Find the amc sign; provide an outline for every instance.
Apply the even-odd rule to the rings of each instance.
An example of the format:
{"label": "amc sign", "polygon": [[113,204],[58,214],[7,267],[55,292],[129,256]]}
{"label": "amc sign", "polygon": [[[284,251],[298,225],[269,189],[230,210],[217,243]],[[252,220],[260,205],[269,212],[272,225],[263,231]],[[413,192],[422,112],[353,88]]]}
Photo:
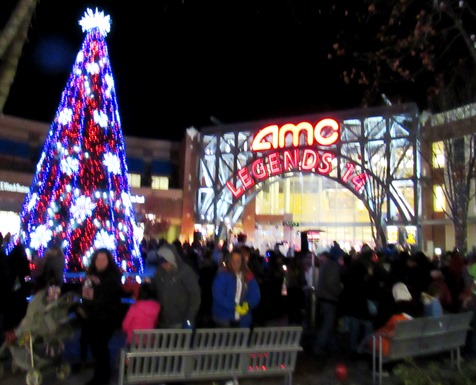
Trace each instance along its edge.
{"label": "amc sign", "polygon": [[[328,175],[332,170],[332,162],[337,156],[333,153],[321,149],[334,145],[340,138],[340,125],[336,120],[327,118],[321,120],[314,126],[308,122],[302,122],[296,125],[292,124],[286,124],[280,127],[273,125],[261,129],[253,139],[251,147],[252,152],[265,152],[264,156],[257,159],[249,165],[237,170],[237,176],[241,183],[240,187],[234,186],[230,181],[226,184],[228,188],[237,199],[256,184],[270,177],[289,172],[298,171],[314,172],[323,175]],[[361,189],[367,179],[367,174],[354,175],[355,166],[351,163],[347,163],[342,174],[342,179],[345,183],[350,179],[357,191]],[[301,146],[300,137],[304,132],[305,146]],[[292,145],[287,145],[287,140],[291,134]],[[319,145],[319,149],[311,147]]]}

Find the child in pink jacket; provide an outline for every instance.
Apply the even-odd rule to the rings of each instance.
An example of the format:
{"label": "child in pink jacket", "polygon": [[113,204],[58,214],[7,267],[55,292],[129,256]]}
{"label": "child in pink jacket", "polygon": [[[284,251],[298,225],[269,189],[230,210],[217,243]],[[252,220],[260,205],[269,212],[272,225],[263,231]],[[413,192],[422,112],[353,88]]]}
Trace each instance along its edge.
{"label": "child in pink jacket", "polygon": [[157,327],[160,310],[160,304],[154,299],[152,288],[150,283],[141,283],[139,290],[138,297],[135,303],[130,306],[126,314],[122,324],[122,329],[127,335],[126,344],[131,345],[132,335],[134,330],[143,329],[153,329]]}

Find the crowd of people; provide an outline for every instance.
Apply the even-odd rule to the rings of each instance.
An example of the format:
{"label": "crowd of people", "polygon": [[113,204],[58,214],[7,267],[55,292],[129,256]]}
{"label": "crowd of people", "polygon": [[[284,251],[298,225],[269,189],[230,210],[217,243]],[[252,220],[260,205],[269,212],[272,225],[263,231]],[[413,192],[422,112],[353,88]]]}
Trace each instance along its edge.
{"label": "crowd of people", "polygon": [[[342,349],[352,357],[358,357],[370,351],[369,343],[373,334],[391,335],[396,322],[416,317],[433,316],[464,311],[473,311],[476,315],[475,290],[475,254],[464,255],[457,250],[448,251],[439,257],[429,258],[421,251],[394,250],[376,251],[365,245],[360,252],[345,253],[336,242],[329,251],[320,254],[318,280],[316,293],[318,313],[315,338],[312,349],[315,354],[320,355]],[[465,352],[469,357],[476,357],[476,335],[469,331]],[[476,317],[473,317],[472,326],[476,326]]]}
{"label": "crowd of people", "polygon": [[[331,248],[316,255],[297,252],[294,257],[284,257],[278,249],[270,250],[263,256],[256,250],[244,244],[238,244],[231,250],[217,247],[213,242],[188,244],[177,241],[169,243],[162,239],[142,243],[144,263],[155,271],[150,278],[144,279],[137,291],[128,291],[121,281],[122,273],[108,249],[96,250],[87,269],[81,293],[81,304],[75,307],[81,327],[80,359],[85,362],[90,352],[94,361],[94,376],[86,385],[108,384],[111,379],[111,360],[108,344],[115,330],[123,330],[126,344],[134,344],[133,331],[137,329],[161,328],[238,327],[266,326],[281,323],[304,326],[314,336],[307,347],[313,354],[321,356],[343,351],[356,358],[368,348],[369,335],[380,332],[391,333],[392,325],[403,319],[469,310],[476,312],[475,282],[476,278],[476,259],[471,253],[466,256],[456,250],[447,252],[438,259],[428,258],[424,253],[401,250],[376,251],[366,245],[359,251],[344,251],[336,241]],[[2,292],[0,319],[3,339],[8,343],[14,343],[28,308],[27,297],[49,286],[63,286],[64,257],[59,247],[51,247],[33,271],[22,246],[18,245],[7,255],[2,252],[0,260]],[[476,357],[476,336],[470,332],[465,353]],[[124,313],[121,298],[133,296],[133,302]]]}
{"label": "crowd of people", "polygon": [[[432,316],[463,311],[476,311],[476,255],[475,251],[464,254],[456,250],[448,250],[440,256],[429,257],[422,252],[398,247],[382,250],[375,250],[365,244],[359,252],[354,249],[345,252],[336,241],[331,248],[316,255],[297,253],[291,259],[281,254],[278,247],[262,256],[257,250],[243,244],[234,249],[243,258],[241,275],[252,281],[246,287],[254,287],[256,282],[260,298],[257,302],[247,300],[251,321],[234,323],[234,320],[223,323],[220,314],[218,293],[224,295],[224,290],[216,288],[223,279],[221,271],[240,271],[233,267],[233,261],[239,257],[229,254],[231,264],[224,267],[220,263],[227,261],[226,249],[219,249],[212,243],[205,245],[180,245],[177,241],[174,245],[182,257],[182,261],[196,272],[201,293],[201,301],[194,325],[198,327],[210,327],[228,325],[238,325],[263,326],[280,323],[302,325],[310,331],[313,337],[308,350],[321,357],[336,351],[348,353],[352,357],[359,357],[365,349],[365,343],[373,333],[388,331],[394,321],[408,317]],[[476,333],[469,332],[465,351],[467,355],[476,357]]]}

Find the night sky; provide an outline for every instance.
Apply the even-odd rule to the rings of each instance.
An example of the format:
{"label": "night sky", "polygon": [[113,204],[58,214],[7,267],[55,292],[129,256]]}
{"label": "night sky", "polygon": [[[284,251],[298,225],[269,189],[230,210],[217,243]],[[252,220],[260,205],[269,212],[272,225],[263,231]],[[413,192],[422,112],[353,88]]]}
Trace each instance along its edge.
{"label": "night sky", "polygon": [[[340,77],[341,69],[327,57],[332,43],[333,20],[329,20],[324,10],[308,1],[222,1],[176,0],[172,1],[142,2],[64,0],[42,0],[38,4],[15,79],[4,109],[5,114],[51,123],[59,104],[60,97],[85,36],[78,23],[87,8],[102,10],[111,17],[111,31],[106,37],[116,88],[124,135],[171,140],[182,140],[186,128],[212,125],[211,116],[224,124],[270,118],[348,109],[359,107],[363,90],[351,85],[345,85]],[[2,24],[16,0],[2,0],[0,11]]]}

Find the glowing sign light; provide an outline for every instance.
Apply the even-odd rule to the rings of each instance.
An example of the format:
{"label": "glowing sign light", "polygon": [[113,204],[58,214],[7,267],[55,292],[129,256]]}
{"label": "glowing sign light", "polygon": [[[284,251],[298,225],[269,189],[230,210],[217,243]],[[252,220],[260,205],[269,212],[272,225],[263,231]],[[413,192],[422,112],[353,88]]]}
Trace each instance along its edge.
{"label": "glowing sign light", "polygon": [[308,241],[319,241],[320,239],[320,235],[321,231],[319,230],[309,230],[305,233],[307,233],[307,237]]}
{"label": "glowing sign light", "polygon": [[[315,126],[308,122],[301,122],[297,124],[287,123],[280,127],[273,125],[268,126],[260,130],[253,139],[251,147],[252,152],[268,152],[254,160],[250,165],[242,167],[235,174],[242,185],[235,185],[229,180],[226,185],[235,198],[239,198],[258,183],[270,177],[293,171],[308,172],[313,172],[323,175],[328,175],[333,169],[332,164],[336,157],[334,153],[322,149],[308,148],[312,146],[329,147],[336,143],[341,136],[339,123],[335,119],[328,118],[320,120]],[[347,162],[343,167],[341,179],[346,183],[351,183],[356,191],[361,191],[369,176],[365,173],[356,174],[355,165]],[[286,138],[292,134],[292,142],[291,146],[286,146]],[[303,132],[305,136],[305,143],[301,144],[300,139]]]}
{"label": "glowing sign light", "polygon": [[332,161],[335,157],[334,153],[326,152],[322,153],[313,149],[305,149],[301,151],[297,150],[286,150],[282,152],[273,152],[264,157],[256,159],[249,167],[243,167],[237,171],[237,176],[241,182],[241,187],[236,188],[229,180],[226,185],[236,198],[240,197],[245,192],[255,185],[256,183],[273,176],[292,171],[314,171],[320,174],[329,174],[332,169]]}
{"label": "glowing sign light", "polygon": [[28,193],[29,191],[29,187],[18,183],[11,183],[4,181],[0,181],[0,191],[6,191],[22,193]]}
{"label": "glowing sign light", "polygon": [[[309,147],[315,144],[323,146],[330,146],[338,141],[340,137],[340,126],[338,122],[333,119],[328,118],[320,120],[314,128],[310,122],[301,122],[296,125],[291,123],[286,124],[279,128],[277,125],[268,126],[260,130],[254,138],[251,147],[252,151],[265,151],[273,149],[281,149],[286,147],[286,136],[292,133],[292,146],[297,147],[300,145],[299,140],[302,131],[306,134],[306,143]],[[272,137],[268,141],[268,136]]]}

